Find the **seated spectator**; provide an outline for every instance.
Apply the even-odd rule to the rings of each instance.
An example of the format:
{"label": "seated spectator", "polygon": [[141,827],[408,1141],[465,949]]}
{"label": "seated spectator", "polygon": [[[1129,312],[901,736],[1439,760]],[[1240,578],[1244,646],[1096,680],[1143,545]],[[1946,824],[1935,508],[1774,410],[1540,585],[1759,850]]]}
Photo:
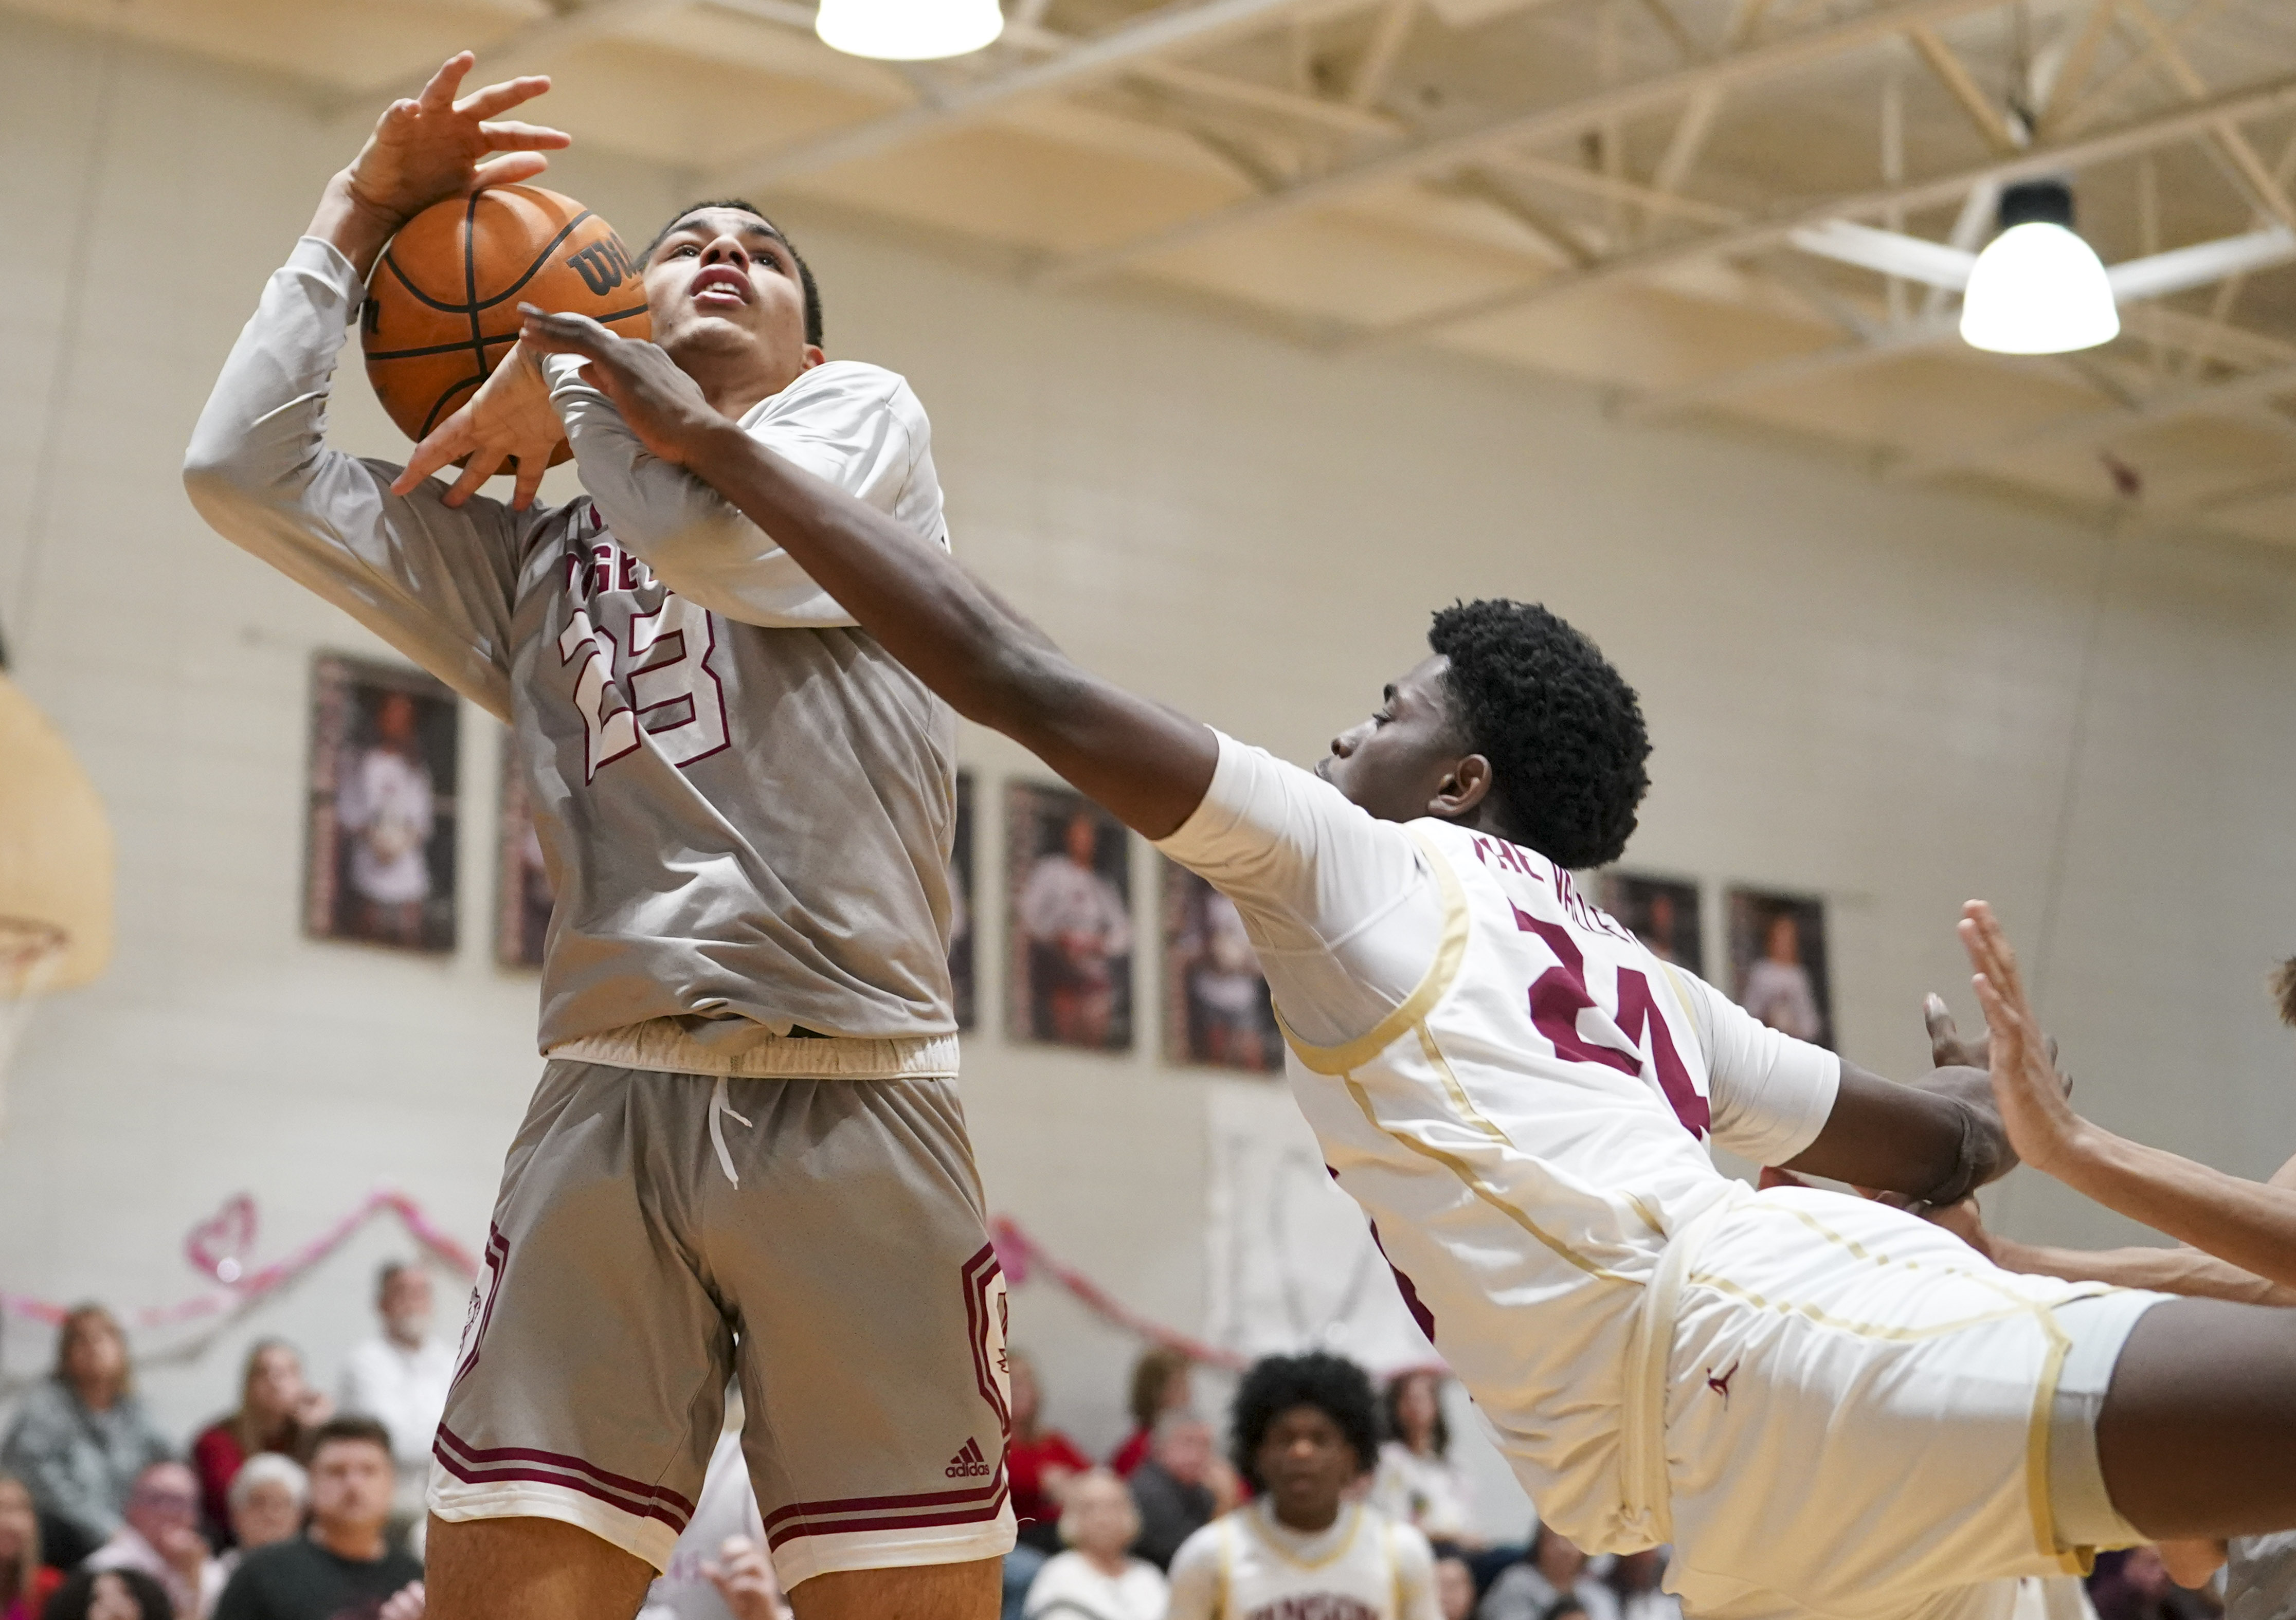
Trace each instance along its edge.
{"label": "seated spectator", "polygon": [[1061,1537],[1069,1548],[1046,1562],[1029,1589],[1024,1612],[1028,1620],[1165,1620],[1168,1594],[1165,1576],[1152,1565],[1127,1555],[1141,1527],[1141,1518],[1125,1483],[1106,1469],[1094,1469],[1072,1482],[1060,1524]]}
{"label": "seated spectator", "polygon": [[1679,1600],[1660,1589],[1667,1560],[1665,1549],[1649,1549],[1617,1557],[1603,1579],[1618,1600],[1621,1620],[1684,1620]]}
{"label": "seated spectator", "polygon": [[1177,1349],[1158,1346],[1146,1351],[1136,1360],[1131,1374],[1128,1406],[1136,1427],[1110,1459],[1109,1467],[1120,1477],[1128,1480],[1150,1453],[1154,1428],[1164,1413],[1186,1411],[1192,1406],[1191,1361]]}
{"label": "seated spectator", "polygon": [[187,1466],[172,1460],[152,1463],[139,1475],[130,1493],[121,1529],[86,1559],[88,1568],[138,1570],[160,1583],[179,1620],[205,1620],[222,1588],[226,1575],[200,1531],[200,1497],[197,1478]]}
{"label": "seated spectator", "polygon": [[1384,1400],[1387,1439],[1382,1447],[1370,1499],[1390,1517],[1416,1526],[1439,1551],[1477,1551],[1486,1543],[1472,1528],[1469,1482],[1463,1469],[1447,1458],[1449,1434],[1439,1400],[1446,1376],[1438,1370],[1423,1368],[1398,1373],[1387,1383]]}
{"label": "seated spectator", "polygon": [[1224,1620],[1230,1616],[1347,1616],[1351,1620],[1438,1620],[1432,1553],[1424,1535],[1359,1500],[1358,1486],[1376,1463],[1379,1403],[1363,1370],[1341,1357],[1318,1353],[1264,1358],[1247,1372],[1234,1398],[1231,1458],[1254,1492],[1254,1498],[1191,1536],[1171,1562],[1169,1620]]}
{"label": "seated spectator", "polygon": [[[85,1305],[67,1313],[60,1328],[53,1371],[29,1390],[0,1448],[0,1466],[29,1488],[36,1506],[87,1549],[101,1544],[121,1528],[127,1501],[137,1477],[151,1463],[174,1456],[174,1449],[152,1423],[135,1394],[125,1338],[111,1313],[101,1305]],[[51,1546],[52,1556],[62,1556],[62,1547]]]}
{"label": "seated spectator", "polygon": [[1184,1542],[1215,1517],[1220,1507],[1210,1480],[1214,1462],[1214,1436],[1210,1424],[1182,1412],[1168,1411],[1157,1422],[1149,1455],[1135,1470],[1128,1484],[1143,1524],[1134,1547],[1139,1557],[1163,1571]]}
{"label": "seated spectator", "polygon": [[1063,1432],[1042,1427],[1041,1388],[1033,1362],[1019,1350],[1007,1350],[1010,1381],[1010,1426],[1006,1458],[1012,1503],[1021,1543],[1047,1557],[1060,1550],[1059,1522],[1069,1483],[1093,1466]]}
{"label": "seated spectator", "polygon": [[84,1568],[61,1584],[43,1612],[43,1620],[176,1620],[165,1588],[151,1575],[135,1569],[100,1570]]}
{"label": "seated spectator", "polygon": [[0,1620],[39,1620],[44,1605],[63,1579],[62,1573],[43,1562],[38,1520],[29,1488],[11,1476],[0,1474]]}
{"label": "seated spectator", "polygon": [[1477,1591],[1474,1575],[1467,1563],[1457,1556],[1446,1556],[1438,1558],[1434,1569],[1437,1600],[1441,1620],[1471,1620],[1477,1603]]}
{"label": "seated spectator", "polygon": [[396,1523],[419,1525],[424,1522],[432,1446],[455,1368],[455,1346],[430,1335],[435,1305],[430,1272],[418,1263],[393,1262],[383,1266],[377,1278],[377,1306],[382,1331],[354,1346],[347,1359],[339,1404],[343,1413],[370,1417],[381,1422],[390,1435],[398,1469],[394,1510]]}
{"label": "seated spectator", "polygon": [[251,1347],[243,1364],[239,1405],[234,1413],[213,1423],[195,1438],[191,1452],[200,1479],[202,1511],[210,1532],[222,1546],[233,1543],[229,1493],[234,1480],[249,1458],[266,1453],[298,1455],[310,1432],[332,1413],[332,1402],[307,1381],[299,1352],[282,1339],[265,1339]]}
{"label": "seated spectator", "polygon": [[1534,1527],[1529,1550],[1524,1560],[1506,1568],[1485,1596],[1477,1612],[1478,1620],[1549,1620],[1562,1606],[1574,1605],[1590,1620],[1621,1620],[1619,1601],[1610,1590],[1587,1572],[1588,1558],[1575,1543],[1543,1525]]}
{"label": "seated spectator", "polygon": [[308,1534],[246,1552],[215,1608],[215,1620],[336,1620],[345,1613],[370,1612],[396,1600],[396,1613],[418,1605],[422,1565],[385,1541],[396,1476],[388,1430],[372,1418],[339,1416],[320,1426],[314,1436],[309,1463],[311,1526]]}
{"label": "seated spectator", "polygon": [[227,1579],[246,1552],[291,1539],[300,1533],[309,1495],[308,1474],[291,1458],[267,1452],[250,1459],[232,1482],[227,1504],[234,1544],[220,1559]]}

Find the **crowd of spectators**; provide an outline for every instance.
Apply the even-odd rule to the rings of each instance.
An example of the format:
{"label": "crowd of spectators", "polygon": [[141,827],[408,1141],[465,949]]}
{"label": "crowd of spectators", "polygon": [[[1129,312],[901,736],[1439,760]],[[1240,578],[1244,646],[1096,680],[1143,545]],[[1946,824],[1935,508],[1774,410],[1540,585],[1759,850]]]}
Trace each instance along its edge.
{"label": "crowd of spectators", "polygon": [[24,1391],[0,1444],[0,1620],[332,1620],[351,1611],[389,1620],[419,1620],[422,1613],[418,1501],[452,1366],[452,1349],[430,1337],[430,1280],[418,1266],[394,1263],[379,1278],[381,1332],[353,1351],[341,1391],[333,1398],[314,1386],[295,1347],[275,1338],[254,1344],[242,1362],[236,1404],[180,1449],[155,1422],[136,1393],[125,1336],[117,1319],[101,1305],[79,1305],[62,1320],[52,1370]]}

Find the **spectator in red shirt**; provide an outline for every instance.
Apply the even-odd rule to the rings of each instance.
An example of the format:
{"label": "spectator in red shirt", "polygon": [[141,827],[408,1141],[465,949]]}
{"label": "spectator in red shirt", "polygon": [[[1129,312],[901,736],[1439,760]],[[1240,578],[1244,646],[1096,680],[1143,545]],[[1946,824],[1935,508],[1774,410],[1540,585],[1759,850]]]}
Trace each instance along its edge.
{"label": "spectator in red shirt", "polygon": [[1109,1468],[1120,1477],[1128,1479],[1150,1454],[1153,1433],[1160,1418],[1168,1411],[1188,1410],[1192,1403],[1189,1357],[1178,1350],[1159,1346],[1144,1352],[1135,1363],[1130,1380],[1128,1408],[1136,1424],[1133,1431],[1110,1458]]}
{"label": "spectator in red shirt", "polygon": [[1093,1465],[1063,1432],[1041,1427],[1041,1394],[1033,1363],[1023,1353],[1008,1352],[1011,1391],[1011,1433],[1006,1452],[1012,1503],[1022,1542],[1049,1555],[1061,1550],[1057,1527],[1070,1482]]}
{"label": "spectator in red shirt", "polygon": [[29,1487],[11,1475],[0,1474],[0,1620],[38,1620],[45,1602],[63,1579],[61,1571],[43,1565],[37,1517]]}
{"label": "spectator in red shirt", "polygon": [[219,1547],[233,1543],[229,1487],[248,1458],[266,1452],[295,1456],[311,1431],[332,1415],[332,1401],[307,1380],[299,1354],[283,1340],[265,1339],[251,1347],[243,1368],[241,1401],[235,1412],[210,1425],[193,1444],[193,1460],[200,1479],[202,1510],[212,1537]]}

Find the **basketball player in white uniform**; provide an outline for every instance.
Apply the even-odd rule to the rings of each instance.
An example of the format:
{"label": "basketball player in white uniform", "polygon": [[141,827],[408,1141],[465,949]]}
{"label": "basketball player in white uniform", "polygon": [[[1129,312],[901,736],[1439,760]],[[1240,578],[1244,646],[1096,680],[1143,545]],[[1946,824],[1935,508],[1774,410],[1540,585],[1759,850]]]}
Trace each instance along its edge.
{"label": "basketball player in white uniform", "polygon": [[1268,1357],[1252,1366],[1238,1387],[1234,1411],[1231,1458],[1256,1492],[1254,1499],[1193,1533],[1173,1558],[1168,1620],[1439,1620],[1431,1547],[1419,1530],[1347,1493],[1377,1460],[1377,1403],[1363,1370],[1339,1356]]}
{"label": "basketball player in white uniform", "polygon": [[[467,55],[389,112],[263,295],[193,435],[185,479],[201,513],[222,534],[319,593],[507,724],[556,892],[541,982],[543,1077],[510,1156],[435,1452],[427,1575],[431,1620],[628,1620],[697,1508],[730,1374],[742,1381],[747,1460],[776,1567],[800,1616],[989,1616],[1014,1526],[1005,1498],[1002,1290],[955,1088],[957,1046],[947,956],[955,802],[953,716],[761,535],[697,481],[644,455],[612,409],[562,366],[545,401],[570,438],[587,496],[554,508],[466,499],[324,446],[328,384],[371,266],[396,225],[436,199],[532,175],[562,135],[494,119],[547,86],[528,78],[454,101]],[[730,203],[682,212],[644,256],[652,326],[734,427],[798,457],[938,552],[948,544],[923,410],[891,372],[822,356],[818,297],[788,240],[750,207]]]}
{"label": "basketball player in white uniform", "polygon": [[[1339,736],[1313,773],[1287,765],[1078,669],[1035,626],[916,536],[726,426],[664,355],[580,318],[534,313],[525,340],[575,355],[649,448],[718,490],[959,712],[1006,733],[1237,903],[1288,1030],[1292,1088],[1341,1185],[1364,1207],[1414,1305],[1548,1524],[1594,1552],[1676,1545],[1667,1585],[1707,1620],[1815,1613],[1849,1620],[1966,1612],[1970,1585],[2079,1568],[2091,1549],[2160,1537],[2296,1527],[2296,1314],[2003,1272],[1949,1233],[1889,1205],[1800,1187],[1758,1194],[1715,1169],[1710,1139],[1752,1158],[1942,1204],[2011,1166],[1988,1076],[1965,1068],[1898,1086],[1759,1024],[1699,979],[1663,964],[1575,889],[1569,871],[1617,859],[1634,827],[1648,746],[1635,694],[1587,640],[1541,609],[1491,601],[1439,612],[1427,659],[1390,682],[1374,715]],[[2169,1465],[2187,1447],[2210,1460],[2210,1473]]]}

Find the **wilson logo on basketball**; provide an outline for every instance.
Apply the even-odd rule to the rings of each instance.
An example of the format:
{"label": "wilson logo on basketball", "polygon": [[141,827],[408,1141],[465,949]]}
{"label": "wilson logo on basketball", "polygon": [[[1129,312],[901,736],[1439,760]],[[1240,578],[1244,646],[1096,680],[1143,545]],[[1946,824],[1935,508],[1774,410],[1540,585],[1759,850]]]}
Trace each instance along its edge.
{"label": "wilson logo on basketball", "polygon": [[578,273],[593,295],[603,296],[637,274],[619,235],[611,234],[568,258],[568,264]]}
{"label": "wilson logo on basketball", "polygon": [[976,1441],[969,1436],[964,1446],[945,1469],[946,1476],[952,1478],[988,1477],[992,1470]]}

